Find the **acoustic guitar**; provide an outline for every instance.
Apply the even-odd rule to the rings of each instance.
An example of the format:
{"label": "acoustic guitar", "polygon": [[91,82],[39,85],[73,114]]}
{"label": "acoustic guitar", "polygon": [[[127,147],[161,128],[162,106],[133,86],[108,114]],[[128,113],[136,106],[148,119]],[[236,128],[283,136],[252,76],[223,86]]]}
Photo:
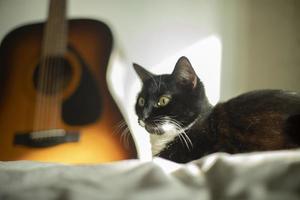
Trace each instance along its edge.
{"label": "acoustic guitar", "polygon": [[120,140],[121,134],[116,133],[118,124],[124,120],[108,89],[106,78],[106,71],[113,48],[113,37],[109,28],[102,22],[86,19],[66,20],[66,0],[51,0],[47,22],[23,26],[9,33],[2,42],[0,48],[0,161],[21,160],[30,160],[69,163],[99,163],[132,158],[136,158],[136,150],[132,138],[128,149]]}

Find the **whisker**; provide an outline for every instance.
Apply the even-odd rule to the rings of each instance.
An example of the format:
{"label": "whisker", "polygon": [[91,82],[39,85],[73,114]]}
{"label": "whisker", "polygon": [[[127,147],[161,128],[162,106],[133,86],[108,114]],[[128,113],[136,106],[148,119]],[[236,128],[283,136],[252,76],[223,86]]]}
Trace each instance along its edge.
{"label": "whisker", "polygon": [[[155,126],[162,125],[166,124],[164,123],[169,123],[175,126],[175,129],[179,132],[178,137],[183,146],[185,146],[190,152],[193,147],[193,144],[190,138],[185,131],[184,128],[183,124],[175,119],[169,116],[157,116],[153,119],[155,120],[152,120]],[[175,117],[177,116],[172,116]]]}
{"label": "whisker", "polygon": [[180,141],[182,144],[183,145],[184,145],[183,138],[182,140],[182,135],[179,134],[178,136],[179,136]]}
{"label": "whisker", "polygon": [[180,134],[178,135],[182,137],[186,147],[187,147],[188,150],[190,150],[189,145],[186,138],[185,139],[184,135]]}
{"label": "whisker", "polygon": [[187,144],[186,144],[189,151],[191,151],[192,147],[193,149],[193,144],[191,140],[185,132],[186,131],[183,131],[179,134],[186,138]]}
{"label": "whisker", "polygon": [[191,140],[187,134],[186,133],[183,127],[182,128],[182,123],[174,119],[169,119],[169,122],[173,124],[173,125],[177,127],[177,129],[179,132],[179,138],[182,138],[186,146],[189,151],[193,148],[193,144]]}
{"label": "whisker", "polygon": [[119,134],[121,131],[122,130],[127,126],[127,124],[125,120],[122,120],[116,124],[113,129],[113,134]]}
{"label": "whisker", "polygon": [[128,127],[127,127],[122,131],[121,136],[121,141],[123,145],[124,143],[125,148],[128,149],[129,149],[129,141],[130,133],[129,135],[130,131]]}
{"label": "whisker", "polygon": [[114,126],[113,134],[116,135],[116,134],[120,134],[120,138],[119,139],[122,144],[123,144],[126,149],[129,149],[130,147],[130,129],[129,129],[127,124],[125,120],[122,120]]}

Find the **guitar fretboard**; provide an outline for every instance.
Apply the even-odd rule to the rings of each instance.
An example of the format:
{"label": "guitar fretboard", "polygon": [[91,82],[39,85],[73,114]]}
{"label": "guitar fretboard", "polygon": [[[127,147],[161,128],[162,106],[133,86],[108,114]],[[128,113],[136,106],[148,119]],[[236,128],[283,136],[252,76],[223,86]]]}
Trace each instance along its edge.
{"label": "guitar fretboard", "polygon": [[45,58],[51,56],[61,56],[65,53],[67,45],[67,31],[66,10],[66,0],[51,0],[50,3],[47,23],[44,29],[44,34],[42,50],[42,57]]}

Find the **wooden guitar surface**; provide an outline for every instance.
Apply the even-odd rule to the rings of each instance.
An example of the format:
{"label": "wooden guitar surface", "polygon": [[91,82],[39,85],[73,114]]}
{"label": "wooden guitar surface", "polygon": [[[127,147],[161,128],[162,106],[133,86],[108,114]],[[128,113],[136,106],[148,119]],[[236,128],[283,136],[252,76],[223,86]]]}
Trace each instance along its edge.
{"label": "wooden guitar surface", "polygon": [[[13,160],[30,160],[69,163],[98,163],[133,158],[137,157],[134,145],[129,149],[124,148],[124,144],[120,143],[120,134],[116,133],[119,124],[123,119],[107,88],[106,77],[106,69],[112,48],[112,36],[109,28],[99,21],[80,19],[82,20],[69,20],[68,25],[68,49],[64,58],[69,64],[68,74],[66,84],[56,92],[62,93],[58,98],[62,98],[62,106],[52,102],[51,91],[49,94],[40,92],[34,82],[37,71],[37,67],[41,61],[41,51],[43,32],[43,24],[36,24],[24,26],[13,31],[4,40],[0,48],[0,148],[0,160],[4,161]],[[45,130],[54,128],[69,131],[78,131],[80,135],[79,141],[66,143],[44,148],[31,147],[13,144],[17,133],[28,132],[34,130],[38,118],[39,128]],[[97,97],[92,103],[98,104],[93,108],[89,100],[93,99],[93,94],[97,94],[101,101],[97,102]],[[43,101],[42,107],[37,118],[37,107],[38,101]],[[94,87],[91,92],[86,92],[90,85]]]}

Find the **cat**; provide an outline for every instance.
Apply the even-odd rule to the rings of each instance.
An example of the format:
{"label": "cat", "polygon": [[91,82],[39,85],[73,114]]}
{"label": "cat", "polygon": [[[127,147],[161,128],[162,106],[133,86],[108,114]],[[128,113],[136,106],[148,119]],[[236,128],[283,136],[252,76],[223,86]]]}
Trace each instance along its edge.
{"label": "cat", "polygon": [[143,85],[141,90],[138,95],[135,107],[135,110],[138,117],[138,123],[150,133],[150,140],[152,147],[152,154],[179,163],[185,163],[215,152],[226,152],[230,154],[257,151],[287,149],[300,147],[300,95],[294,92],[290,92],[281,90],[263,90],[253,91],[240,95],[225,102],[212,106],[209,102],[205,92],[204,86],[196,74],[187,57],[179,57],[172,74],[155,75],[139,65],[133,62],[133,66]]}

